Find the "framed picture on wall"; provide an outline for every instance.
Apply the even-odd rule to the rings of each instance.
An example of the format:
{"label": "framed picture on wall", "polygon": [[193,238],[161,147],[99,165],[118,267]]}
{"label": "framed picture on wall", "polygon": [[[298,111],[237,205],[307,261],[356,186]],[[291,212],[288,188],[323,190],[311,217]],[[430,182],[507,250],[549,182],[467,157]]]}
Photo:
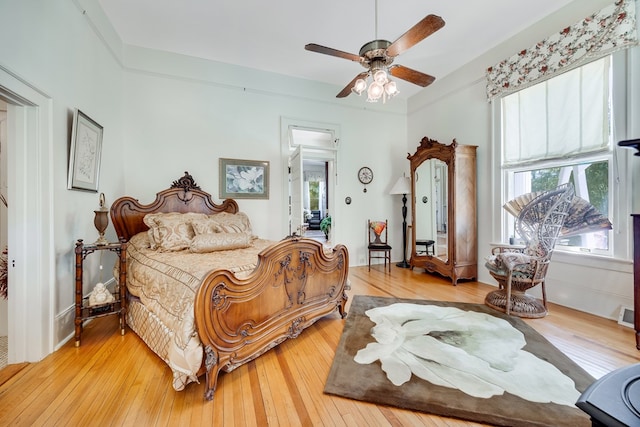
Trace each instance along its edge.
{"label": "framed picture on wall", "polygon": [[265,161],[243,160],[237,159],[219,158],[219,186],[221,199],[232,198],[265,199],[269,199],[269,162]]}
{"label": "framed picture on wall", "polygon": [[68,189],[98,192],[98,187],[101,157],[101,152],[103,132],[103,127],[90,118],[79,109],[75,109],[73,120],[69,159],[68,176]]}

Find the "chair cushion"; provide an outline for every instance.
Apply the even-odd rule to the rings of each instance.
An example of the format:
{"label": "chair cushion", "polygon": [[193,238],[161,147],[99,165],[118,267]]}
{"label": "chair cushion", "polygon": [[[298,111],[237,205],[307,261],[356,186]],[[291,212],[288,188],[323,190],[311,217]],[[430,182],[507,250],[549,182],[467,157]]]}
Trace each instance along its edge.
{"label": "chair cushion", "polygon": [[504,275],[506,276],[509,270],[513,271],[516,266],[522,264],[527,265],[523,268],[518,268],[518,270],[514,271],[514,274],[524,276],[533,272],[532,257],[526,254],[515,252],[504,252],[496,255],[493,255],[486,258],[485,267],[494,273],[500,275]]}
{"label": "chair cushion", "polygon": [[368,249],[371,250],[390,250],[392,249],[390,245],[386,244],[377,244],[373,243],[368,245]]}

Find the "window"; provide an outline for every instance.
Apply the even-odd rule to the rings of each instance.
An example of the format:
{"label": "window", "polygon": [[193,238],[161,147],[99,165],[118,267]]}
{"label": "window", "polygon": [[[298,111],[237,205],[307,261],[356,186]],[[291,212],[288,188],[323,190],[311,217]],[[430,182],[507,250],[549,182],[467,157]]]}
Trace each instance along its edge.
{"label": "window", "polygon": [[319,199],[319,182],[317,181],[310,181],[309,184],[309,189],[310,209],[313,210],[319,210],[320,206]]}
{"label": "window", "polygon": [[[612,131],[613,126],[611,57],[608,56],[569,71],[543,82],[503,97],[501,101],[501,127],[502,155],[501,161],[506,201],[527,193],[550,190],[561,184],[572,183],[578,196],[590,202],[601,213],[608,216],[611,211],[612,201],[610,197],[615,168]],[[598,231],[560,239],[555,249],[613,255],[610,231]],[[513,216],[505,213],[503,229],[508,237],[516,237]]]}
{"label": "window", "polygon": [[[589,202],[604,216],[609,216],[609,161],[605,159],[595,159],[591,161],[585,159],[583,163],[560,163],[560,166],[551,166],[539,169],[527,169],[520,171],[514,171],[510,173],[515,195],[519,195],[532,192],[541,192],[553,189],[560,184],[569,182],[575,187],[576,195]],[[596,253],[605,255],[610,253],[609,240],[610,230],[600,230],[592,232],[561,238],[557,244],[557,249]],[[514,234],[514,226],[511,221],[508,226],[510,236],[515,236],[516,240],[520,237]]]}

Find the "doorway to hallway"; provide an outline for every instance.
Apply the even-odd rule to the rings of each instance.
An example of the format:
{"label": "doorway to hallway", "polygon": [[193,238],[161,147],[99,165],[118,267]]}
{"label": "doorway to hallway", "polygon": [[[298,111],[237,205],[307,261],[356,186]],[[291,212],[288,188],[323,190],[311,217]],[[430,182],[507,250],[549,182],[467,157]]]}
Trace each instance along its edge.
{"label": "doorway to hallway", "polygon": [[302,201],[304,217],[304,237],[311,238],[323,242],[328,240],[327,226],[330,219],[330,212],[327,195],[328,193],[329,178],[328,174],[329,162],[323,159],[306,159],[303,161],[302,184]]}
{"label": "doorway to hallway", "polygon": [[[281,147],[284,158],[284,176],[289,178],[284,182],[284,194],[289,196],[285,198],[285,209],[288,213],[286,228],[290,234],[296,234],[314,238],[321,241],[326,231],[328,235],[324,237],[324,244],[339,241],[339,231],[335,197],[337,181],[337,166],[340,138],[340,126],[336,124],[310,121],[281,117]],[[323,219],[327,227],[321,230],[318,224]]]}

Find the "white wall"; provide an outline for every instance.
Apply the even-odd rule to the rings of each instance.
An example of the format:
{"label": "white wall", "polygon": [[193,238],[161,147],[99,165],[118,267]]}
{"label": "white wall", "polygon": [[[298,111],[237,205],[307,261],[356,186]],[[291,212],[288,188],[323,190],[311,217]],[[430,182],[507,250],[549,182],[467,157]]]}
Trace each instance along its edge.
{"label": "white wall", "polygon": [[[572,3],[481,56],[448,76],[437,80],[433,85],[410,99],[408,105],[408,149],[413,152],[419,140],[425,136],[447,143],[455,137],[460,144],[478,145],[478,165],[477,179],[478,187],[478,239],[479,281],[496,285],[484,266],[484,258],[489,254],[491,242],[500,241],[499,231],[495,219],[500,213],[502,201],[494,197],[496,183],[492,181],[495,168],[500,166],[493,161],[491,105],[486,101],[485,84],[485,72],[486,68],[580,20],[610,4],[612,0],[580,0]],[[620,306],[633,306],[633,292],[630,256],[619,260],[596,259],[578,255],[563,254],[556,251],[547,278],[547,290],[550,301],[609,318],[617,318]],[[637,119],[640,103],[640,92],[636,86],[630,94],[632,109],[629,116],[632,120]],[[637,58],[639,48],[635,48],[636,61],[630,75],[640,75],[640,63]],[[614,226],[627,232],[628,219],[620,219]],[[636,162],[629,161],[637,176],[640,164],[635,157]],[[636,196],[634,204],[637,209],[640,198]],[[639,127],[635,125],[636,138]]]}
{"label": "white wall", "polygon": [[[401,207],[388,192],[395,181],[406,157],[406,124],[404,100],[395,99],[384,106],[372,107],[361,98],[349,99],[345,102],[334,98],[339,88],[311,82],[189,57],[137,48],[126,47],[125,104],[126,113],[125,152],[127,174],[126,193],[150,201],[154,195],[188,170],[200,186],[218,199],[218,158],[223,157],[270,161],[270,196],[268,200],[238,200],[241,209],[250,215],[255,233],[269,239],[280,239],[287,234],[282,218],[286,215],[284,187],[287,178],[283,173],[286,158],[281,153],[281,121],[283,117],[339,125],[341,132],[337,169],[336,206],[328,208],[335,219],[332,228],[333,240],[348,245],[351,265],[364,264],[366,218],[389,218],[397,237],[401,235]],[[359,168],[366,165],[374,170],[374,179],[364,194],[356,176]],[[350,206],[343,203],[346,196],[353,198]],[[394,257],[401,260],[401,243]]]}
{"label": "white wall", "polygon": [[[51,137],[53,141],[53,193],[51,197],[54,205],[53,228],[55,274],[54,287],[52,291],[54,312],[57,317],[53,340],[54,344],[63,341],[72,330],[73,318],[70,308],[73,304],[74,260],[74,241],[80,237],[92,242],[98,236],[93,224],[93,210],[98,207],[98,194],[67,190],[67,166],[73,108],[79,108],[104,127],[102,162],[99,191],[105,193],[108,202],[124,192],[123,174],[122,93],[122,69],[117,60],[93,29],[88,16],[96,16],[90,7],[85,15],[73,0],[55,1],[28,0],[17,2],[0,1],[0,63],[1,67],[53,100]],[[21,310],[37,310],[37,307],[25,307]],[[15,286],[31,286],[26,283],[16,283]],[[94,265],[96,260],[89,261],[89,265]],[[114,238],[112,230],[108,237]]]}

